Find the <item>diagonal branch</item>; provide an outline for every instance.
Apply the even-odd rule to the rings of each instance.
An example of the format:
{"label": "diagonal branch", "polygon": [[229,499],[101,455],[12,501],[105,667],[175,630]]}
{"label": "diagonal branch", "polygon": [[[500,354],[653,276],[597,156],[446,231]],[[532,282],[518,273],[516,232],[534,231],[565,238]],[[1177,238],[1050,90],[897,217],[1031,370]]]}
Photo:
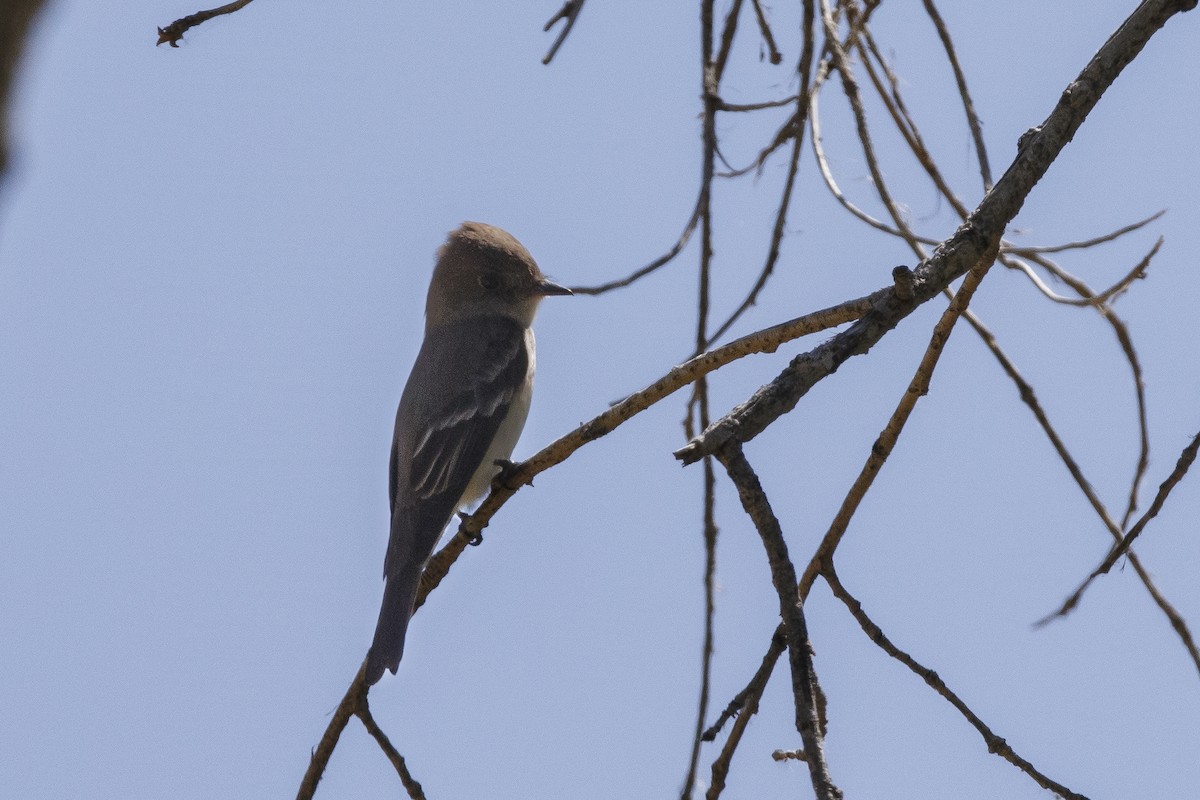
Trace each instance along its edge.
{"label": "diagonal branch", "polygon": [[[975,330],[1008,376],[1017,387],[1020,397],[1034,415],[1061,460],[1114,540],[1119,543],[1124,537],[1122,525],[1114,520],[1063,441],[1038,400],[1034,388],[1018,370],[1013,362],[999,346],[994,335],[972,311],[968,310],[964,317]],[[1199,673],[1200,671],[1200,651],[1185,621],[1178,611],[1161,593],[1136,553],[1129,551],[1130,564],[1183,643]]]}
{"label": "diagonal branch", "polygon": [[334,712],[325,732],[311,756],[310,761],[297,795],[297,800],[311,800],[342,733],[351,718],[357,713],[357,709],[365,702],[368,688],[366,681],[366,660],[362,665],[343,698]]}
{"label": "diagonal branch", "polygon": [[1077,78],[1065,90],[1047,120],[1022,136],[1017,157],[967,220],[916,270],[913,299],[903,300],[891,288],[874,310],[847,330],[817,348],[794,359],[785,371],[675,454],[686,465],[714,453],[730,441],[748,442],[782,415],[790,411],[813,385],[833,373],[849,358],[866,352],[914,309],[944,289],[987,255],[996,253],[1005,228],[1018,213],[1026,198],[1085,120],[1110,85],[1152,37],[1173,15],[1195,7],[1195,0],[1145,0],[1096,53]]}
{"label": "diagonal branch", "polygon": [[692,212],[680,235],[667,252],[623,278],[614,280],[595,286],[574,286],[570,288],[575,295],[599,295],[615,289],[626,287],[654,272],[674,259],[683,249],[691,237],[699,221],[704,195],[702,190],[698,196]]}
{"label": "diagonal branch", "polygon": [[421,784],[414,779],[408,769],[404,758],[391,743],[389,739],[375,721],[371,713],[366,695],[362,695],[361,702],[355,712],[360,719],[367,731],[376,741],[395,769],[411,800],[426,800]]}
{"label": "diagonal branch", "polygon": [[571,31],[583,7],[585,0],[566,0],[562,8],[551,17],[545,24],[543,31],[548,32],[558,21],[565,20],[565,24],[542,61],[545,66],[549,64]]}
{"label": "diagonal branch", "polygon": [[186,31],[215,17],[233,13],[247,6],[253,0],[233,0],[235,1],[213,9],[203,10],[176,20],[165,27],[158,27],[158,39],[155,46],[167,43],[173,48],[178,48],[178,42]]}
{"label": "diagonal branch", "polygon": [[710,787],[706,794],[706,800],[717,800],[723,791],[733,755],[751,718],[757,713],[759,702],[779,658],[787,648],[782,623],[772,636],[771,645],[760,666],[747,686],[734,698],[715,724],[704,733],[704,741],[714,740],[720,728],[732,716],[737,715],[728,738],[711,767]]}
{"label": "diagonal branch", "polygon": [[463,520],[458,531],[437,554],[432,557],[423,574],[417,600],[417,608],[445,576],[453,563],[471,541],[475,540],[497,512],[523,485],[530,484],[535,476],[564,461],[579,448],[606,435],[633,417],[684,387],[728,363],[754,353],[774,352],[782,343],[857,319],[867,312],[881,295],[877,294],[857,299],[780,324],[746,336],[683,363],[646,388],[631,395],[549,445],[507,473],[507,483],[493,486],[491,492],[474,513]]}
{"label": "diagonal branch", "polygon": [[834,519],[805,570],[800,589],[806,594],[823,565],[832,564],[832,558],[854,515],[895,446],[919,399],[928,393],[931,377],[938,364],[946,342],[992,263],[990,259],[983,259],[976,269],[972,270],[935,326],[929,343],[918,367],[892,415],[870,450],[870,454],[843,501]]}
{"label": "diagonal branch", "polygon": [[791,668],[796,726],[804,745],[805,761],[809,767],[810,777],[818,800],[841,800],[842,792],[833,784],[825,758],[823,736],[817,710],[817,681],[812,662],[812,653],[793,563],[790,559],[779,522],[771,507],[759,480],[738,444],[731,442],[715,454],[736,487],[743,507],[758,531],[768,555],[773,583],[778,595]]}
{"label": "diagonal branch", "polygon": [[1087,800],[1087,798],[1054,781],[1039,771],[1028,761],[1017,754],[1005,739],[994,733],[966,704],[963,700],[946,685],[936,672],[922,665],[890,641],[879,626],[870,619],[857,599],[849,593],[841,583],[831,562],[827,562],[822,571],[822,576],[836,597],[843,602],[869,639],[892,657],[907,667],[953,706],[982,736],[990,752],[1000,756],[1029,776],[1041,786],[1068,800]]}
{"label": "diagonal branch", "polygon": [[1200,448],[1200,433],[1196,433],[1192,440],[1182,451],[1172,472],[1163,482],[1149,508],[1122,539],[1110,551],[1108,555],[1089,575],[1058,610],[1039,621],[1038,625],[1043,625],[1057,617],[1065,616],[1078,604],[1086,590],[1097,577],[1110,571],[1120,558],[1126,554],[1134,541],[1142,532],[1150,520],[1157,516],[1170,493],[1186,474],[1195,459]]}
{"label": "diagonal branch", "polygon": [[967,86],[965,76],[960,65],[951,37],[940,14],[932,0],[923,0],[926,11],[934,25],[953,71],[975,147],[985,192],[992,187],[992,179],[988,157],[982,134],[981,125]]}

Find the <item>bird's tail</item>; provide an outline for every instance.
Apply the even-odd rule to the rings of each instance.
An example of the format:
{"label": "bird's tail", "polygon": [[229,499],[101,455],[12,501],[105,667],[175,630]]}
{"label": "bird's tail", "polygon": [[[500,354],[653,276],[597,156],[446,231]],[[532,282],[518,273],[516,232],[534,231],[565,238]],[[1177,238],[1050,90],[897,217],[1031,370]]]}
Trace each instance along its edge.
{"label": "bird's tail", "polygon": [[382,603],[373,642],[368,653],[366,678],[368,685],[374,685],[382,676],[386,668],[396,674],[403,652],[406,633],[419,585],[423,563],[418,563],[415,569],[409,566],[387,579]]}

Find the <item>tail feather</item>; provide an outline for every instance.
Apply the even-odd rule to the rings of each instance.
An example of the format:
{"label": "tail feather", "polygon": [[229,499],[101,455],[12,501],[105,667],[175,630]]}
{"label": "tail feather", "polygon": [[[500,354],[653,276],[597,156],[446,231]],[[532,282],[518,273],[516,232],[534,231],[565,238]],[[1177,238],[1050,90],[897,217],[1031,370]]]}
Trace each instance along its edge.
{"label": "tail feather", "polygon": [[373,642],[367,655],[367,684],[372,685],[379,681],[386,669],[396,674],[403,652],[406,634],[418,588],[423,564],[418,564],[416,570],[409,568],[387,579],[384,594]]}

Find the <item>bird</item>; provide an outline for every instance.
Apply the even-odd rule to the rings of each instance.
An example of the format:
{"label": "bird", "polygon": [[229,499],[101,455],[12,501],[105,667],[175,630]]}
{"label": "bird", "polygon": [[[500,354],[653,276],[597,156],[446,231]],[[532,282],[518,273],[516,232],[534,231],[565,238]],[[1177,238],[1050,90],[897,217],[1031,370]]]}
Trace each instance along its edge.
{"label": "bird", "polygon": [[529,412],[535,366],[535,340],[531,326],[541,301],[546,296],[572,294],[571,290],[546,278],[526,248],[505,229],[470,220],[451,232],[438,252],[426,299],[424,339],[401,396],[396,417],[389,469],[390,533],[384,564],[385,589],[374,636],[366,659],[365,674],[368,687],[379,681],[385,671],[397,672],[421,576],[436,544],[454,514],[482,497],[513,451]]}

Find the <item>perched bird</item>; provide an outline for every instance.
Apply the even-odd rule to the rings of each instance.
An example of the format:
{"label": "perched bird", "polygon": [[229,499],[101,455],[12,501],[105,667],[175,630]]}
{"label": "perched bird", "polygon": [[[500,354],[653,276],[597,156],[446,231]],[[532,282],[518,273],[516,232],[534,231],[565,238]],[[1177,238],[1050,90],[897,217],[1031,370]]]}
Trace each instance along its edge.
{"label": "perched bird", "polygon": [[384,565],[385,591],[374,637],[367,659],[366,676],[369,685],[378,681],[386,668],[395,673],[401,660],[406,632],[424,566],[455,511],[481,498],[516,444],[529,411],[535,363],[535,344],[531,324],[543,296],[572,294],[570,290],[547,280],[525,247],[506,231],[484,223],[466,222],[451,233],[439,252],[427,295],[424,339],[399,403],[390,463],[391,532]]}

